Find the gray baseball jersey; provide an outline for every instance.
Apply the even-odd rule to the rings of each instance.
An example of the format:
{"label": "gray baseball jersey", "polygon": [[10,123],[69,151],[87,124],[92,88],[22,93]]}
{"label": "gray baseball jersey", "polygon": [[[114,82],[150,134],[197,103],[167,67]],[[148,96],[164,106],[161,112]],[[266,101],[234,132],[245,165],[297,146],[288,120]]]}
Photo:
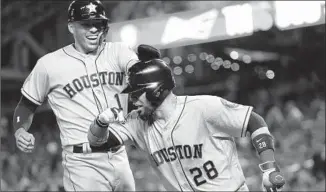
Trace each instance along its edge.
{"label": "gray baseball jersey", "polygon": [[[72,145],[80,145],[87,146],[88,142],[87,133],[90,125],[98,114],[109,107],[118,107],[117,101],[114,97],[116,93],[120,93],[126,85],[125,74],[127,68],[138,61],[138,57],[134,51],[126,45],[122,43],[110,43],[103,43],[99,48],[99,52],[95,55],[89,55],[80,53],[71,45],[59,49],[40,58],[32,71],[25,81],[21,90],[22,94],[31,101],[38,105],[40,105],[47,100],[53,111],[56,117],[60,132],[60,136],[63,149],[62,157],[64,170],[63,183],[66,191],[91,191],[134,190],[134,182],[125,148],[121,147],[114,155],[110,152],[88,154],[78,153],[72,153]],[[126,95],[121,95],[120,100],[125,113],[127,113],[127,109],[128,99]]]}
{"label": "gray baseball jersey", "polygon": [[[87,137],[87,132],[91,123],[98,114],[108,107],[118,107],[117,102],[114,96],[116,93],[120,93],[125,86],[125,72],[128,65],[136,62],[139,59],[134,51],[124,44],[120,43],[113,43],[104,43],[101,47],[101,52],[97,55],[88,55],[77,52],[71,44],[54,52],[48,54],[39,59],[33,70],[25,81],[21,90],[22,94],[35,104],[40,105],[47,99],[56,117],[61,133],[61,141],[63,146],[68,145],[73,145],[88,142]],[[127,110],[128,99],[126,95],[121,95],[120,98],[123,109]]]}
{"label": "gray baseball jersey", "polygon": [[110,131],[123,143],[134,144],[148,154],[148,158],[154,169],[161,178],[167,190],[178,191],[196,190],[203,191],[236,191],[244,185],[245,179],[238,158],[234,137],[244,137],[251,112],[253,107],[233,103],[219,97],[213,96],[177,96],[177,106],[172,118],[167,123],[163,124],[155,122],[151,125],[140,119],[136,113],[132,113],[129,115],[126,123],[122,125],[118,124],[111,124]]}

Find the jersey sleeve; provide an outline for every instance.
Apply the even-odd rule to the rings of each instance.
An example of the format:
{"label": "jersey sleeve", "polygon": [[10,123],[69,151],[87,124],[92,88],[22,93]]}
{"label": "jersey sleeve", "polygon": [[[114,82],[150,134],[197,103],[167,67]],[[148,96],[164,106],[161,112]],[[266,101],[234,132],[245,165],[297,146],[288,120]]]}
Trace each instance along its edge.
{"label": "jersey sleeve", "polygon": [[204,116],[208,125],[211,130],[215,130],[223,132],[231,136],[236,137],[245,137],[246,135],[247,127],[250,115],[253,108],[250,106],[243,105],[231,102],[225,99],[219,97],[213,96],[208,96],[204,101]]}
{"label": "jersey sleeve", "polygon": [[141,149],[144,149],[145,145],[143,134],[142,130],[144,130],[145,122],[137,118],[127,118],[127,119],[126,123],[122,124],[113,124],[109,126],[110,133],[114,134],[116,138],[120,141],[121,144],[129,145],[133,144]]}
{"label": "jersey sleeve", "polygon": [[34,103],[38,105],[41,105],[44,101],[47,96],[48,93],[50,88],[49,85],[49,77],[46,69],[42,60],[40,58],[29,75],[26,79],[21,89],[21,93],[27,98]]}
{"label": "jersey sleeve", "polygon": [[121,43],[120,46],[120,51],[118,53],[118,57],[119,63],[122,69],[126,71],[134,64],[137,62],[138,62],[138,57],[136,53],[131,47],[124,43]]}

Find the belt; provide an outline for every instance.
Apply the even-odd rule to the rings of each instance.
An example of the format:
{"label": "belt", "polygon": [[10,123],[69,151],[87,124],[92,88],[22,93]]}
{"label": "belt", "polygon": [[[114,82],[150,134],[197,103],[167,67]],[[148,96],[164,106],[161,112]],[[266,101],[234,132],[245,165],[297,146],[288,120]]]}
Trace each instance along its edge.
{"label": "belt", "polygon": [[[116,147],[112,148],[109,148],[108,145],[104,144],[105,145],[97,146],[90,146],[91,152],[100,153],[113,152],[113,153],[118,151],[121,147],[121,146]],[[81,146],[74,145],[73,148],[73,153],[83,153],[83,147]]]}

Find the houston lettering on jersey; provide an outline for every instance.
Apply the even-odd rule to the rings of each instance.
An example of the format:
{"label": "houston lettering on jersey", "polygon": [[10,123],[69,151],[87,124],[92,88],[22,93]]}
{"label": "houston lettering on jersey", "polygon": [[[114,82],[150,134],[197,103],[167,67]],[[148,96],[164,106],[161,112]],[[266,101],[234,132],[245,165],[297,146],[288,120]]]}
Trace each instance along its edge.
{"label": "houston lettering on jersey", "polygon": [[66,84],[63,88],[64,91],[68,94],[70,98],[74,97],[77,93],[83,91],[85,87],[86,88],[96,87],[100,85],[100,83],[103,85],[111,85],[122,86],[123,82],[124,74],[124,72],[109,72],[106,71],[102,72],[96,73],[89,75],[91,76],[85,75],[75,79],[70,83]]}
{"label": "houston lettering on jersey", "polygon": [[188,158],[186,159],[197,158],[202,158],[202,148],[203,144],[194,144],[193,146],[189,145],[180,145],[172,146],[166,149],[167,148],[163,148],[151,154],[152,157],[156,163],[157,166],[159,166],[164,163],[167,162],[171,162],[176,160],[178,156],[181,159]]}

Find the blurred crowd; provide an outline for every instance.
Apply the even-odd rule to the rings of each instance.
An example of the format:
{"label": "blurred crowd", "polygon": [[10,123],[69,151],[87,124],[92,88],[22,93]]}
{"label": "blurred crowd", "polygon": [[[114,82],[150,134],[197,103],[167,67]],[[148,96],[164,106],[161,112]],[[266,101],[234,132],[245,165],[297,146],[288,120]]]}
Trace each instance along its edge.
{"label": "blurred crowd", "polygon": [[[276,158],[287,179],[286,191],[325,191],[325,100],[323,92],[313,91],[315,90],[303,85],[308,82],[301,80],[289,85],[281,84],[271,89],[267,88],[259,88],[248,92],[248,104],[253,105],[255,111],[264,116],[269,127],[276,140]],[[41,112],[36,115],[30,131],[35,134],[36,142],[36,147],[33,153],[29,154],[22,153],[16,148],[13,133],[10,116],[3,116],[1,119],[1,163],[2,169],[1,186],[1,190],[8,191],[63,191],[62,182],[61,148],[58,129],[54,118],[52,112]],[[136,182],[136,189],[142,191],[162,191],[165,189],[159,184],[159,180],[150,167],[142,152],[132,146],[127,147],[131,165]],[[258,157],[250,141],[250,137],[248,134],[246,138],[240,138],[236,139],[238,150],[239,159],[244,171],[248,185],[251,190],[260,190],[261,174],[258,167],[259,161]],[[284,92],[283,89],[292,90]],[[290,89],[283,86],[290,86]]]}

